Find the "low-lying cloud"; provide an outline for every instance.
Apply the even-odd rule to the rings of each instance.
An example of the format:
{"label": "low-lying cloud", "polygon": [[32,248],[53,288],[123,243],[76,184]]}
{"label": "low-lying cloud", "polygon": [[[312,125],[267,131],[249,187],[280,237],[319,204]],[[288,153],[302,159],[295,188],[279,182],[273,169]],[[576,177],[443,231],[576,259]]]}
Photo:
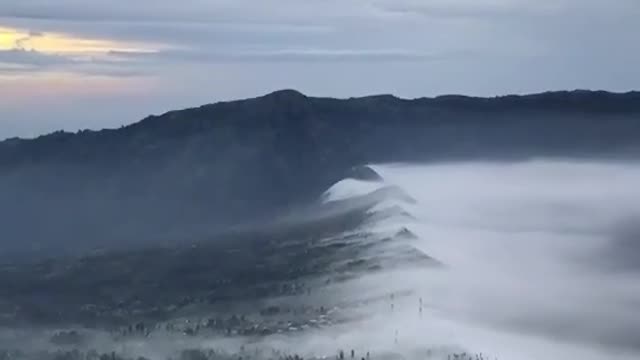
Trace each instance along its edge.
{"label": "low-lying cloud", "polygon": [[[381,338],[372,344],[388,344],[392,350],[393,331],[399,331],[400,343],[409,347],[431,345],[454,345],[507,359],[567,359],[580,357],[586,359],[632,358],[640,353],[640,287],[637,282],[640,237],[635,222],[640,214],[640,191],[635,184],[640,183],[640,164],[633,162],[599,162],[560,160],[537,160],[517,163],[449,163],[437,165],[383,165],[374,167],[388,183],[399,187],[416,200],[416,204],[403,203],[402,208],[413,216],[387,219],[381,228],[406,227],[417,236],[408,244],[445,264],[441,270],[411,269],[388,271],[362,278],[347,293],[357,296],[374,293],[411,291],[412,295],[397,299],[394,312],[384,307],[364,307],[369,315],[362,328],[372,329],[360,341]],[[418,313],[418,296],[425,300],[424,314]],[[351,181],[352,191],[357,191],[357,186]]]}

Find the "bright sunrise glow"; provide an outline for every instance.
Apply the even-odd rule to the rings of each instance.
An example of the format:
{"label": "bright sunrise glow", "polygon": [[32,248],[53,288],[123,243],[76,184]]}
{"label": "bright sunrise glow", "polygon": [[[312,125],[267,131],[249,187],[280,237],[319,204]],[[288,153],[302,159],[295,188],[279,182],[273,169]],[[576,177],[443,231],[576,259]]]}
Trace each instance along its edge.
{"label": "bright sunrise glow", "polygon": [[154,52],[158,51],[158,46],[146,44],[100,39],[93,39],[77,37],[71,35],[58,33],[35,33],[13,28],[0,27],[0,50],[16,50],[37,51],[42,53],[75,55],[82,54],[97,54],[106,53],[114,51],[129,52]]}

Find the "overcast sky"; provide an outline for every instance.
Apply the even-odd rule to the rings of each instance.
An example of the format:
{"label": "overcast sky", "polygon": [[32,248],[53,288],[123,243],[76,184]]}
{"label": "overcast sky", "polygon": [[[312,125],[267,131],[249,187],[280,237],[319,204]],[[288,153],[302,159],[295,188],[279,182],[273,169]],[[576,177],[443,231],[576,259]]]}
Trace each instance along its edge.
{"label": "overcast sky", "polygon": [[138,120],[148,114],[223,100],[256,96],[278,89],[294,88],[310,95],[343,97],[387,93],[409,98],[449,93],[490,96],[503,94],[579,88],[624,91],[640,88],[640,0],[169,0],[0,0],[0,137],[33,136],[55,130],[114,127]]}

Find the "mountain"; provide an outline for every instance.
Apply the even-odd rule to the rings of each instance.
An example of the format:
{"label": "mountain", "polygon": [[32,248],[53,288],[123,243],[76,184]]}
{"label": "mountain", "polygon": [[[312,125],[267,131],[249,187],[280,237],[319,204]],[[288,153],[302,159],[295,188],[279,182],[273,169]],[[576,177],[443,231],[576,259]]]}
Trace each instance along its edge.
{"label": "mountain", "polygon": [[137,123],[118,129],[72,133],[58,132],[32,139],[11,139],[0,142],[0,246],[4,254],[36,250],[49,254],[59,251],[194,241],[248,222],[263,222],[311,203],[334,182],[358,172],[353,168],[366,163],[479,159],[503,160],[537,156],[559,156],[635,158],[640,154],[640,92],[618,93],[584,91],[552,92],[532,95],[483,98],[448,96],[407,100],[388,95],[343,99],[309,97],[294,90],[283,90],[253,99],[218,103],[148,117]]}

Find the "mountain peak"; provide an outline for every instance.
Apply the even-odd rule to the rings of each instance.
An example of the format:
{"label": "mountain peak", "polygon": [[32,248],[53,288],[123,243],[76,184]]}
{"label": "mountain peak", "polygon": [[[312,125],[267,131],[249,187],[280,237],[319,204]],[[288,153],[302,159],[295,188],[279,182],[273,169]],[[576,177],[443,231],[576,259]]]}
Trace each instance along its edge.
{"label": "mountain peak", "polygon": [[263,96],[263,98],[271,98],[281,100],[305,99],[307,98],[307,96],[300,92],[296,90],[292,89],[281,89],[283,90],[279,90],[275,91]]}

